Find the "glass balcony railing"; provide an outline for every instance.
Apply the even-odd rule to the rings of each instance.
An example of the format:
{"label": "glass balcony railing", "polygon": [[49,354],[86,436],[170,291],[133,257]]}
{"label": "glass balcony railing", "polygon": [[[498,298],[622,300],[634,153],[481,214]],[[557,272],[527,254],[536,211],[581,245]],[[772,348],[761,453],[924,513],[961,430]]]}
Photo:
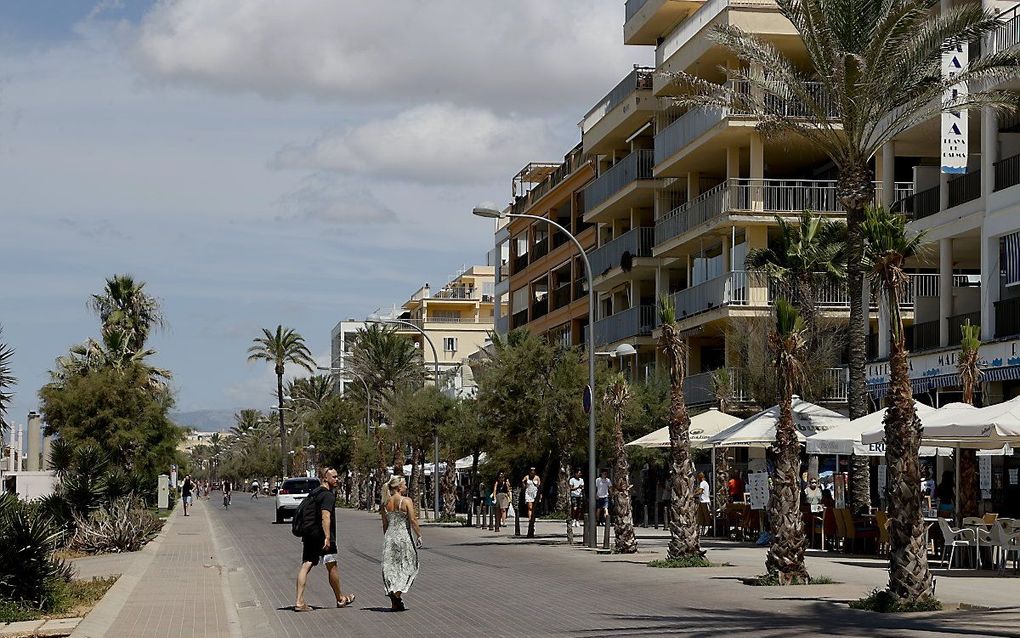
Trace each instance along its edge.
{"label": "glass balcony railing", "polygon": [[597,208],[627,186],[639,180],[651,179],[654,151],[647,149],[635,151],[612,166],[584,189],[585,212],[587,213]]}
{"label": "glass balcony railing", "polygon": [[652,305],[640,305],[620,312],[595,322],[594,327],[595,341],[596,345],[608,344],[638,336],[647,336],[651,334],[655,325],[656,307]]}
{"label": "glass balcony railing", "polygon": [[594,250],[589,253],[589,259],[593,273],[596,277],[614,267],[620,266],[624,255],[628,254],[632,257],[650,257],[652,253],[652,246],[654,242],[654,227],[639,227],[626,232],[613,240]]}
{"label": "glass balcony railing", "polygon": [[582,134],[585,134],[601,121],[604,117],[638,90],[651,90],[654,69],[647,67],[636,67],[623,80],[594,107],[586,114],[581,123]]}

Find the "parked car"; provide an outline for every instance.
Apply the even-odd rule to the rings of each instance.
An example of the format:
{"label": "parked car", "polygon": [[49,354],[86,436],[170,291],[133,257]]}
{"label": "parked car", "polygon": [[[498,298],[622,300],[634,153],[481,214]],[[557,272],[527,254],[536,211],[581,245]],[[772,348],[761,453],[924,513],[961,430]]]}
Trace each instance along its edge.
{"label": "parked car", "polygon": [[287,518],[292,517],[300,502],[316,487],[320,485],[320,481],[313,478],[291,478],[284,481],[275,497],[276,517],[276,522],[281,523]]}

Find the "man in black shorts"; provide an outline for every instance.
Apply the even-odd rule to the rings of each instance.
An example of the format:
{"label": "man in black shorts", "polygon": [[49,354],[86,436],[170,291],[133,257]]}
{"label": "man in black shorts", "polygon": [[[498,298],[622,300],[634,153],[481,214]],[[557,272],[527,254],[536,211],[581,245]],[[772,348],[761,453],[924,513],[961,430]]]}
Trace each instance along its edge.
{"label": "man in black shorts", "polygon": [[336,499],[334,491],[338,481],[336,469],[323,468],[320,487],[312,491],[305,499],[311,499],[308,505],[314,505],[317,512],[316,520],[322,522],[315,530],[302,538],[302,563],[297,576],[297,584],[295,611],[310,611],[312,608],[306,604],[303,597],[308,574],[321,558],[325,564],[329,583],[335,595],[337,607],[346,607],[356,599],[354,595],[347,596],[342,594],[337,559],[335,504]]}

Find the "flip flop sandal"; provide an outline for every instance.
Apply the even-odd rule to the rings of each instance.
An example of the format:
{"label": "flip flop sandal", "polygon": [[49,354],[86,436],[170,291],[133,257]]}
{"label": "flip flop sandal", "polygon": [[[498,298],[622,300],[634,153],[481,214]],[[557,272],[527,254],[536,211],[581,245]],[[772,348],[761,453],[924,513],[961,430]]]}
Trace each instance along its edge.
{"label": "flip flop sandal", "polygon": [[313,607],[312,607],[308,605],[299,606],[295,605],[294,607],[294,611],[297,612],[308,612],[313,611]]}
{"label": "flip flop sandal", "polygon": [[343,608],[351,605],[356,599],[356,595],[353,594],[348,596],[344,596],[344,600],[340,601],[339,600],[335,603],[337,608]]}

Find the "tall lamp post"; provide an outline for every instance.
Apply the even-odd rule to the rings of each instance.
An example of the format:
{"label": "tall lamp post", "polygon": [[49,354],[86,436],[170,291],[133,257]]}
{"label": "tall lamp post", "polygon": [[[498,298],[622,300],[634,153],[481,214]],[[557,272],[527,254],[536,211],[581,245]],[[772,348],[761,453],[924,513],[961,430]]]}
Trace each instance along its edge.
{"label": "tall lamp post", "polygon": [[359,380],[362,384],[366,393],[366,420],[367,418],[366,431],[367,435],[371,436],[371,395],[369,387],[364,378],[359,374],[353,371],[336,368],[326,367],[316,367],[320,371],[327,371],[331,373],[342,374],[349,374]]}
{"label": "tall lamp post", "polygon": [[596,312],[596,302],[593,286],[593,274],[587,254],[578,240],[570,231],[552,219],[535,215],[512,213],[499,209],[493,203],[483,203],[473,209],[473,214],[480,217],[493,219],[516,218],[524,218],[544,222],[556,228],[572,241],[577,248],[584,264],[588,288],[589,303],[588,314],[588,334],[587,342],[589,379],[587,388],[589,404],[588,451],[588,479],[586,483],[588,488],[588,523],[585,527],[586,545],[595,548],[597,541],[597,535],[595,531],[596,507],[595,488],[596,464],[596,414],[594,397],[595,381],[595,341],[594,328]]}
{"label": "tall lamp post", "polygon": [[[365,322],[372,323],[376,323],[397,324],[409,327],[420,333],[425,340],[429,345],[432,351],[434,359],[434,381],[438,389],[439,377],[439,361],[437,351],[434,344],[423,328],[409,321],[393,318],[382,318],[377,315],[370,315]],[[440,504],[438,468],[439,462],[439,446],[438,429],[434,433],[434,464],[433,468],[434,514],[435,518],[439,519],[439,508]]]}

